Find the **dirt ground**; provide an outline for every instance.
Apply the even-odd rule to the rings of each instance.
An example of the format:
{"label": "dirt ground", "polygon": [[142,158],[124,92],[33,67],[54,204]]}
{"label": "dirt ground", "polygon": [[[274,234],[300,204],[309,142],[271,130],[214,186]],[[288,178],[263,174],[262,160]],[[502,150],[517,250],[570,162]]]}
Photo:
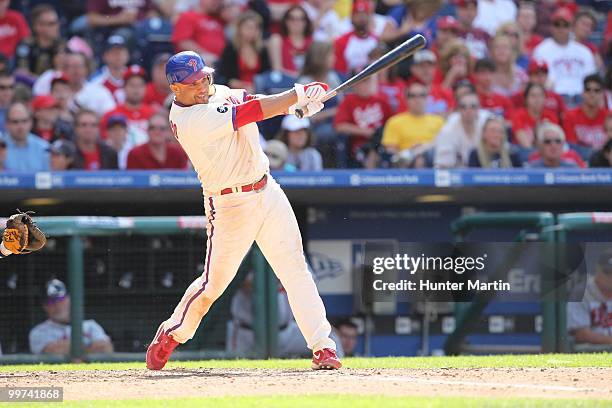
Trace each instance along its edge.
{"label": "dirt ground", "polygon": [[612,368],[444,369],[342,369],[338,372],[301,370],[240,369],[171,369],[155,372],[146,370],[100,371],[52,371],[0,373],[0,383],[4,386],[64,386],[64,400],[155,398],[260,395],[293,395],[318,393],[331,394],[369,394],[407,396],[539,397],[544,398],[591,398],[612,399]]}

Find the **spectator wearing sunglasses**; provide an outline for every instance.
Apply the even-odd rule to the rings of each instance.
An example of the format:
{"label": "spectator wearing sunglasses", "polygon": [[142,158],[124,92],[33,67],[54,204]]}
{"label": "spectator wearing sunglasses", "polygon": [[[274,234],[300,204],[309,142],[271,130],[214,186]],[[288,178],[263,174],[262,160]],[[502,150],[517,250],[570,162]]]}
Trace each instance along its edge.
{"label": "spectator wearing sunglasses", "polygon": [[584,80],[584,88],[581,106],[567,112],[564,123],[568,142],[592,149],[599,149],[607,142],[607,136],[604,130],[604,125],[608,111],[605,106],[604,95],[604,81],[598,74],[588,75]]}
{"label": "spectator wearing sunglasses", "polygon": [[592,53],[587,47],[572,39],[570,35],[573,16],[567,8],[559,8],[552,14],[551,38],[547,38],[535,48],[533,56],[536,60],[545,62],[549,68],[549,78],[552,83],[554,91],[565,96],[568,103],[574,105],[582,92],[584,78],[596,71],[595,59]]}
{"label": "spectator wearing sunglasses", "polygon": [[575,162],[563,158],[565,145],[565,135],[561,126],[546,122],[539,127],[537,133],[537,144],[540,158],[529,162],[529,167],[536,168],[576,168],[577,166]]}

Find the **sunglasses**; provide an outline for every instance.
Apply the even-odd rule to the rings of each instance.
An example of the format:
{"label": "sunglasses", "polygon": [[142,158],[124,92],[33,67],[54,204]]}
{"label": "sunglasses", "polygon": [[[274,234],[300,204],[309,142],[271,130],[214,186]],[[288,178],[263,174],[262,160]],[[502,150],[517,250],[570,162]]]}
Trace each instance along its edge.
{"label": "sunglasses", "polygon": [[30,119],[28,118],[24,119],[22,119],[8,120],[9,123],[14,124],[25,124],[30,122]]}
{"label": "sunglasses", "polygon": [[557,28],[568,28],[570,27],[570,23],[563,21],[556,21],[558,22],[554,22],[553,26]]}
{"label": "sunglasses", "polygon": [[150,126],[149,125],[148,130],[163,131],[169,128],[166,126]]}
{"label": "sunglasses", "polygon": [[429,95],[426,93],[407,93],[407,97],[410,98],[425,98]]}
{"label": "sunglasses", "polygon": [[603,89],[598,87],[594,88],[591,88],[587,87],[586,89],[585,87],[585,92],[601,93],[603,90]]}
{"label": "sunglasses", "polygon": [[563,143],[563,140],[561,139],[545,139],[541,142],[546,145],[555,144],[559,145]]}

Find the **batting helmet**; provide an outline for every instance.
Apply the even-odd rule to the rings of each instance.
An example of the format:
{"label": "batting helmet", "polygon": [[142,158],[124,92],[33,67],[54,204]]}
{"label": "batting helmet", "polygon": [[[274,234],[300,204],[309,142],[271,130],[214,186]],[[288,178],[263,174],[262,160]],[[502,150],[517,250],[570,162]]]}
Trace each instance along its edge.
{"label": "batting helmet", "polygon": [[190,84],[214,72],[214,69],[206,66],[201,56],[192,51],[184,51],[171,56],[166,65],[166,77],[170,85],[177,83],[184,84]]}

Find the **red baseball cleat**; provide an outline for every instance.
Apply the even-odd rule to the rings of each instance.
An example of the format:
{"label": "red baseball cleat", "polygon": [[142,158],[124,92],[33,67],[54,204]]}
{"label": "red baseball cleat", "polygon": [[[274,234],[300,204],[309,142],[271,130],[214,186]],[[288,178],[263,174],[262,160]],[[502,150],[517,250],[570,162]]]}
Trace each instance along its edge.
{"label": "red baseball cleat", "polygon": [[167,362],[172,352],[179,344],[178,342],[173,339],[170,335],[165,334],[162,323],[159,328],[153,341],[148,347],[146,355],[146,364],[148,369],[153,370],[161,370]]}
{"label": "red baseball cleat", "polygon": [[323,348],[325,349],[315,351],[313,354],[312,367],[313,370],[318,370],[322,369],[333,370],[338,369],[342,367],[342,365],[336,354],[335,350],[328,348]]}

